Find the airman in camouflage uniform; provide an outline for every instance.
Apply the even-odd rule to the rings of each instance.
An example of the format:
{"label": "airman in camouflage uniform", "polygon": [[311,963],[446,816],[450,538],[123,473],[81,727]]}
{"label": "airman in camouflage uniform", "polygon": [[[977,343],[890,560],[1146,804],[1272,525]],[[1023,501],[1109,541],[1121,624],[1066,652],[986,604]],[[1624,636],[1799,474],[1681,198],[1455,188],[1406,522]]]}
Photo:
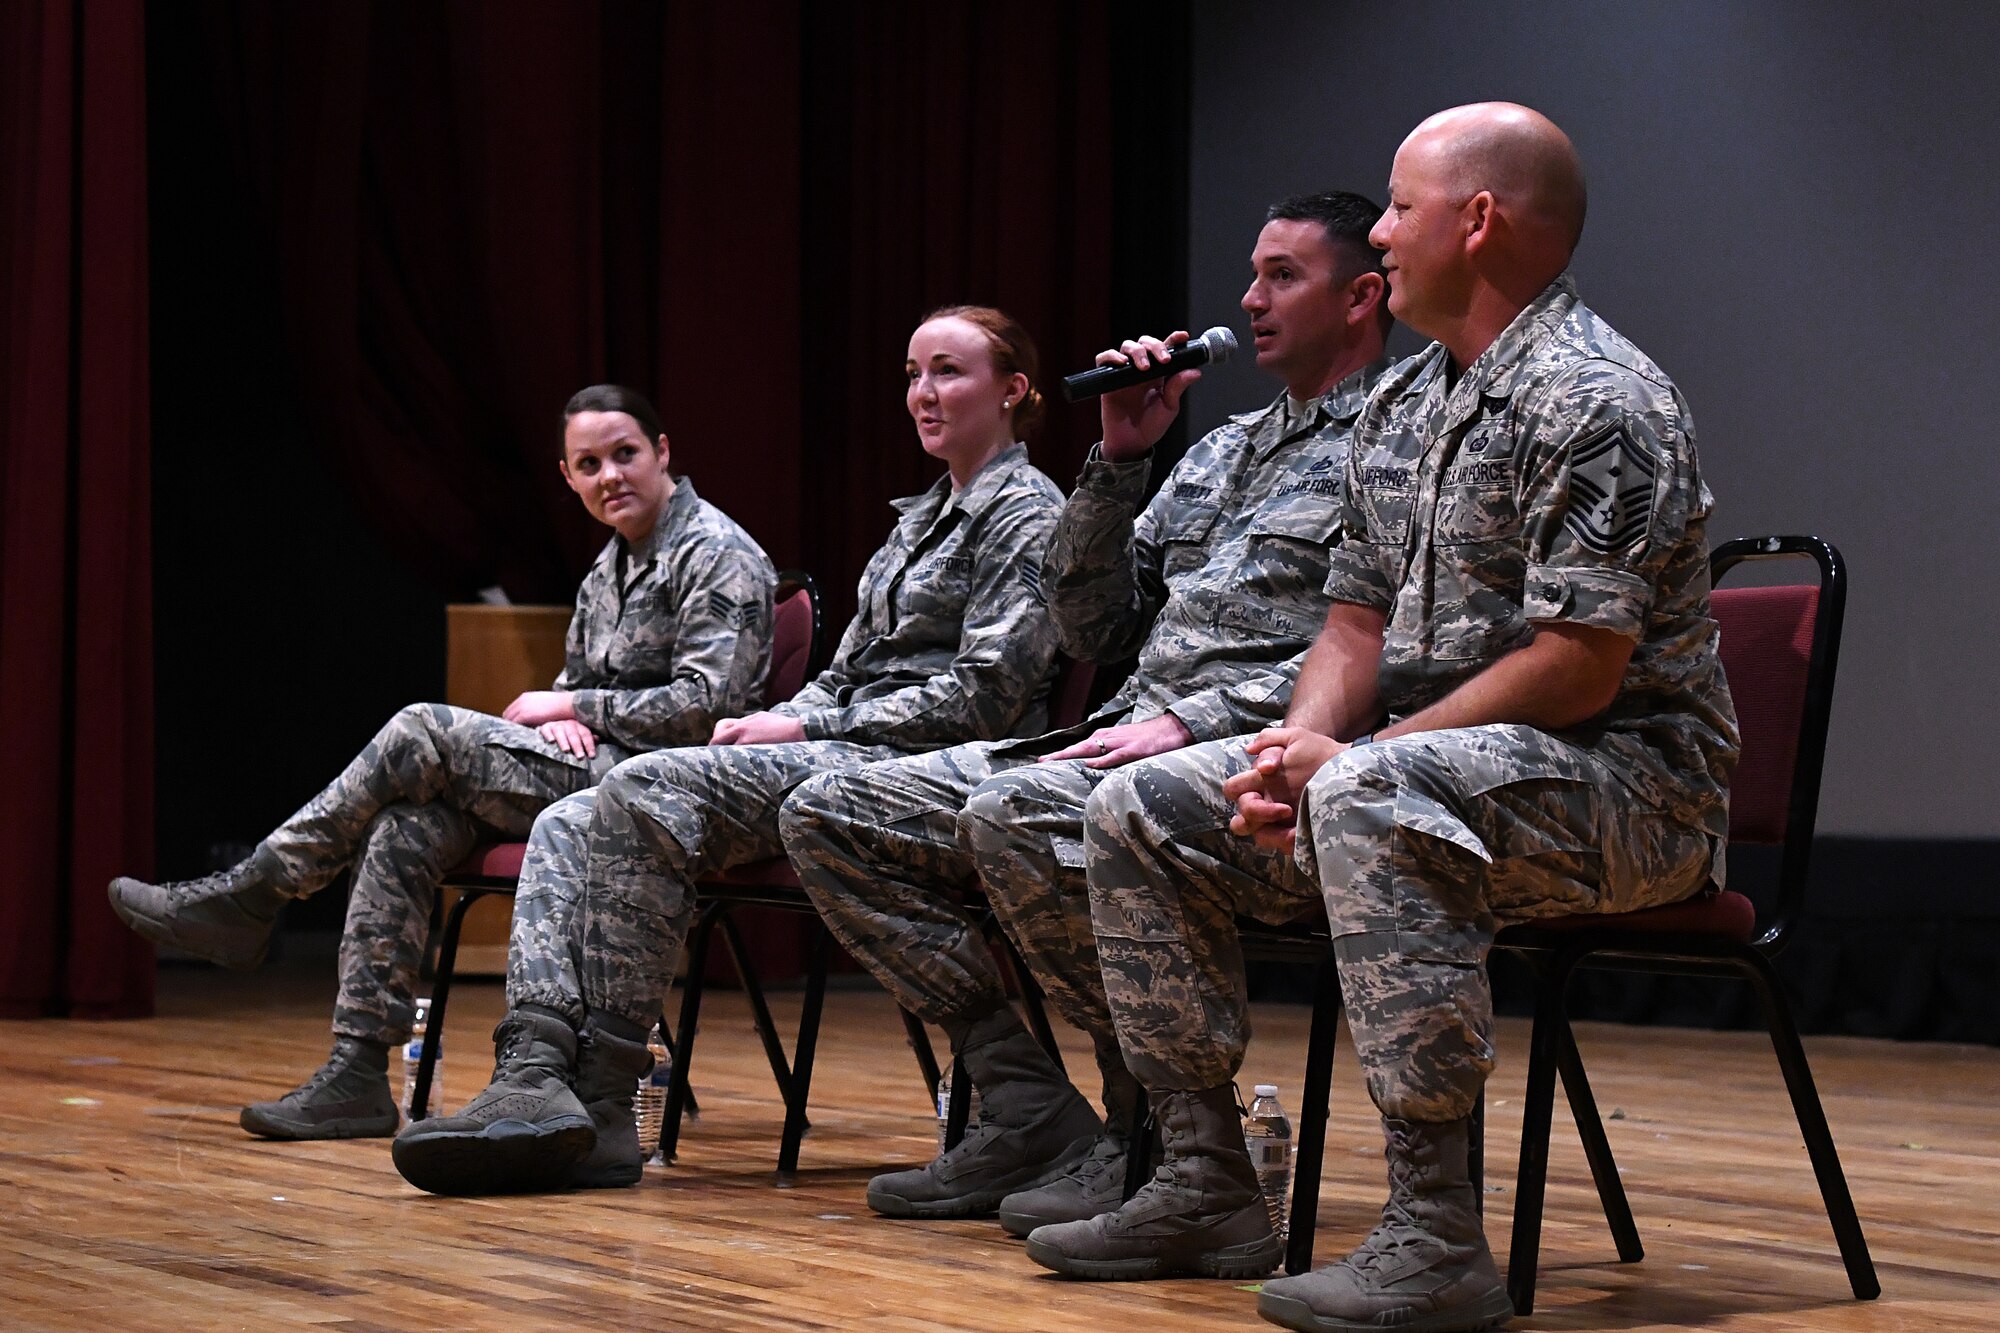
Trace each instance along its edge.
{"label": "airman in camouflage uniform", "polygon": [[[1058,524],[1043,579],[1065,651],[1081,660],[1138,660],[1118,695],[1079,726],[1021,743],[973,745],[811,780],[790,797],[782,816],[788,854],[835,936],[910,1010],[944,1027],[981,1096],[981,1121],[959,1146],[921,1170],[888,1173],[869,1183],[869,1205],[890,1216],[999,1216],[1011,1231],[1116,1203],[1124,1128],[1135,1097],[1106,1008],[1085,888],[1084,812],[1095,788],[1160,760],[1110,767],[1153,751],[1123,754],[1119,738],[1162,718],[1177,722],[1183,744],[1245,734],[1282,716],[1302,656],[1324,615],[1326,554],[1335,540],[1348,433],[1380,368],[1383,325],[1370,308],[1322,360],[1280,372],[1324,391],[1304,400],[1287,391],[1266,409],[1236,417],[1195,444],[1147,504],[1148,455],[1114,461],[1094,449]],[[1057,1010],[1096,1045],[1109,1130],[1020,1028],[964,894],[982,880],[996,914]],[[1314,211],[1301,220],[1281,204],[1265,236],[1310,236],[1326,267],[1308,300],[1330,304],[1358,274],[1340,264],[1337,223]],[[1348,201],[1365,291],[1382,282],[1361,239],[1378,210],[1357,196],[1321,196]],[[1260,323],[1271,316],[1256,285],[1244,303]]]}
{"label": "airman in camouflage uniform", "polygon": [[[718,720],[744,712],[758,701],[770,661],[773,566],[756,541],[682,479],[665,499],[650,535],[633,545],[615,534],[583,580],[567,635],[565,665],[552,688],[570,693],[575,718],[594,733],[594,755],[570,753],[530,727],[448,704],[415,704],[398,712],[330,785],[270,834],[241,867],[189,886],[152,886],[116,880],[111,899],[127,922],[148,936],[239,968],[260,963],[281,903],[316,893],[352,865],[352,889],[339,960],[339,987],[333,1023],[337,1055],[379,1057],[381,1050],[408,1037],[413,1011],[411,994],[439,881],[482,840],[523,837],[548,804],[592,785],[632,753],[704,738]],[[307,1123],[283,1099],[245,1109],[245,1127],[270,1138],[387,1135],[396,1128],[393,1104],[367,1122]],[[254,901],[254,910],[219,930],[194,919],[225,900]]]}
{"label": "airman in camouflage uniform", "polygon": [[[860,578],[857,609],[827,670],[769,714],[796,721],[807,739],[782,743],[715,744],[662,751],[619,764],[596,789],[555,803],[535,823],[516,901],[509,960],[507,1021],[531,1037],[504,1036],[495,1085],[457,1116],[412,1125],[395,1142],[396,1163],[413,1184],[443,1194],[535,1186],[635,1184],[640,1174],[628,1123],[587,1130],[592,1117],[551,1092],[532,1114],[518,1109],[521,1066],[574,1068],[575,1095],[593,1109],[618,1087],[628,1108],[632,1076],[643,1069],[644,1035],[660,1013],[694,909],[697,881],[722,869],[780,854],[777,811],[789,791],[813,775],[929,750],[965,737],[1031,734],[1044,729],[1055,634],[1039,596],[1041,557],[1062,494],[1015,443],[1001,451],[959,491],[945,477],[923,495],[895,502],[901,520]],[[548,1131],[530,1150],[487,1128],[504,1118],[532,1121]],[[523,1058],[505,1045],[509,1039],[534,1043]]]}

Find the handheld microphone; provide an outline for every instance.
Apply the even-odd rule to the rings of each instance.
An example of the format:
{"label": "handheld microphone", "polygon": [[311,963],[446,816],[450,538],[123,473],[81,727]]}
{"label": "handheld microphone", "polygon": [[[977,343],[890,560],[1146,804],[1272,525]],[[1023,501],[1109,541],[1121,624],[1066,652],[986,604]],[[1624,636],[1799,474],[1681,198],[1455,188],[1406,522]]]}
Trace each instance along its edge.
{"label": "handheld microphone", "polygon": [[1234,333],[1226,327],[1217,326],[1173,350],[1164,360],[1156,359],[1144,370],[1131,365],[1102,365],[1064,378],[1062,383],[1065,399],[1072,402],[1100,395],[1205,365],[1225,363],[1238,346]]}

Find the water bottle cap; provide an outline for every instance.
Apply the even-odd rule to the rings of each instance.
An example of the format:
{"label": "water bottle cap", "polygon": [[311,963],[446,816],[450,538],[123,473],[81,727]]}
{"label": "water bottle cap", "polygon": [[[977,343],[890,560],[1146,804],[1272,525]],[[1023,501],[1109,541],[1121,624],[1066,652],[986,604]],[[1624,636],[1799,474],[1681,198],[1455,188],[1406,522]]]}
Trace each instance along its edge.
{"label": "water bottle cap", "polygon": [[1264,1084],[1254,1085],[1253,1093],[1255,1097],[1260,1098],[1270,1097],[1274,1098],[1278,1096],[1279,1090],[1276,1085]]}

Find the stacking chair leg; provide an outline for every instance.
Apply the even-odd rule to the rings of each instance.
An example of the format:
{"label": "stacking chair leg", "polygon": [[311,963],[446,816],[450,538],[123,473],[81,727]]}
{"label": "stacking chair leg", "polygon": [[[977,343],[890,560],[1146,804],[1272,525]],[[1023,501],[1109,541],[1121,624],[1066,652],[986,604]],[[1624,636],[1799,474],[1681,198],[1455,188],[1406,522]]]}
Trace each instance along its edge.
{"label": "stacking chair leg", "polygon": [[930,1104],[935,1107],[941,1074],[932,1045],[922,1020],[908,1010],[898,1007],[905,1028],[908,1043],[918,1063],[929,1093]]}
{"label": "stacking chair leg", "polygon": [[701,909],[688,937],[686,975],[677,1031],[673,1047],[673,1063],[662,1121],[660,1151],[664,1161],[673,1161],[676,1155],[678,1135],[689,1097],[689,1071],[701,1004],[709,946],[720,915],[718,903]]}
{"label": "stacking chair leg", "polygon": [[792,1073],[758,976],[750,964],[747,947],[727,905],[718,904],[718,918],[725,945],[752,1009],[754,1024],[764,1048],[770,1068],[781,1094],[789,1105],[792,1095]]}
{"label": "stacking chair leg", "polygon": [[479,891],[462,890],[447,917],[440,949],[423,1050],[413,1090],[409,1118],[412,1122],[426,1118],[441,1044],[447,1004],[454,975],[456,954],[464,919],[471,905],[485,895]]}
{"label": "stacking chair leg", "polygon": [[1631,1263],[1643,1259],[1644,1251],[1621,1179],[1566,1015],[1558,1007],[1557,1018],[1561,1029],[1557,1050],[1558,1068],[1601,1203],[1621,1261]]}
{"label": "stacking chair leg", "polygon": [[790,1179],[796,1172],[802,1138],[809,1127],[807,1107],[826,986],[832,940],[829,932],[821,928],[815,932],[809,960],[808,977],[794,1050],[786,1099],[787,1110],[778,1165],[780,1179]]}
{"label": "stacking chair leg", "polygon": [[1285,1271],[1295,1275],[1311,1269],[1327,1119],[1329,1114],[1332,1069],[1341,1009],[1341,995],[1337,963],[1330,953],[1319,963],[1301,1106],[1295,1171],[1289,1221]]}
{"label": "stacking chair leg", "polygon": [[1558,955],[1539,977],[1523,1111],[1523,1128],[1519,1156],[1514,1219],[1507,1276],[1508,1290],[1517,1316],[1532,1314],[1549,1151],[1555,1085],[1566,1027],[1562,1012],[1564,996],[1575,959],[1567,954]]}
{"label": "stacking chair leg", "polygon": [[1765,1012],[1768,1028],[1849,1279],[1856,1300],[1871,1300],[1880,1295],[1880,1286],[1798,1032],[1777,974],[1766,956],[1746,948],[1734,960],[1757,990]]}
{"label": "stacking chair leg", "polygon": [[1006,958],[1019,992],[1028,1027],[1059,1070],[1067,1075],[1066,1067],[1047,1015],[1045,994],[1010,939],[1003,931],[996,931],[1005,946]]}

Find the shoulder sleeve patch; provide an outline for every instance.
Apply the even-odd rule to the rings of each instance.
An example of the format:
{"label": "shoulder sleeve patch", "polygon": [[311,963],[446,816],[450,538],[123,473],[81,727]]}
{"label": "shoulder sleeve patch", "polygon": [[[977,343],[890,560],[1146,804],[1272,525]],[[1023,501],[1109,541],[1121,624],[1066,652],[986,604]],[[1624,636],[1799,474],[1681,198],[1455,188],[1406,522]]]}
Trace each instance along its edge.
{"label": "shoulder sleeve patch", "polygon": [[1651,527],[1655,492],[1654,482],[1658,464],[1651,451],[1634,441],[1623,422],[1608,426],[1572,447],[1569,480],[1569,505],[1564,526],[1581,545],[1599,554],[1608,555],[1628,550],[1646,536]]}

